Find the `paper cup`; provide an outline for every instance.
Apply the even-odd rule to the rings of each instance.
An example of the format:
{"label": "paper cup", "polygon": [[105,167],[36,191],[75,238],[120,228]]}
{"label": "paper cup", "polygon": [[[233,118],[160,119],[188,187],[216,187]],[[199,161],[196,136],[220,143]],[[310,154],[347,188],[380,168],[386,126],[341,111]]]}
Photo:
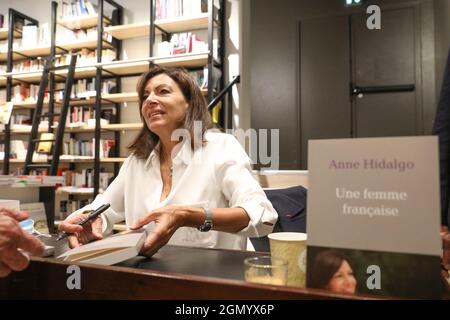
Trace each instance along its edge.
{"label": "paper cup", "polygon": [[288,262],[288,273],[287,286],[300,287],[305,287],[306,279],[306,257],[307,237],[306,233],[287,232],[271,233],[268,236],[270,243],[271,256],[284,259]]}

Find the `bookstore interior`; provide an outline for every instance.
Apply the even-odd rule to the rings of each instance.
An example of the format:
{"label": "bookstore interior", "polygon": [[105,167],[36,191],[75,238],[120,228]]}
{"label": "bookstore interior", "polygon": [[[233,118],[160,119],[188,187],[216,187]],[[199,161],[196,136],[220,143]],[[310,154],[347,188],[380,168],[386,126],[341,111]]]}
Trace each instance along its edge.
{"label": "bookstore interior", "polygon": [[[370,299],[389,298],[450,299],[449,167],[450,133],[450,0],[321,0],[317,1],[199,0],[6,0],[0,2],[0,228],[0,236],[16,222],[23,236],[43,244],[43,253],[33,254],[32,243],[25,247],[13,244],[7,253],[0,238],[0,298],[67,299]],[[165,130],[182,128],[195,136],[193,144],[173,142],[172,158],[166,156]],[[188,109],[181,119],[174,109],[180,95]],[[197,121],[205,125],[201,145],[195,145]],[[27,261],[15,267],[10,251]],[[169,237],[157,239],[153,230],[164,230]],[[276,313],[273,307],[260,305],[259,312]],[[182,307],[181,314],[194,314],[195,310]],[[184,224],[168,221],[177,215]],[[102,278],[102,284],[82,279]],[[156,104],[149,116],[143,111]]]}

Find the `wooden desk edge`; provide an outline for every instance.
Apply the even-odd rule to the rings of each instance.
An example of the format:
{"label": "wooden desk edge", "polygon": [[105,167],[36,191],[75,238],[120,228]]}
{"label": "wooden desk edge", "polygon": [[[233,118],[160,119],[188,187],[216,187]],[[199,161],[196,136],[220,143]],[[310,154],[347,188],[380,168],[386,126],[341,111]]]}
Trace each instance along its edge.
{"label": "wooden desk edge", "polygon": [[[29,268],[24,271],[15,273],[4,279],[0,279],[0,298],[53,299],[160,299],[183,300],[187,299],[210,300],[240,300],[251,299],[274,300],[307,299],[348,299],[355,300],[380,299],[380,297],[373,297],[358,295],[344,295],[331,293],[324,290],[253,284],[243,281],[174,273],[147,269],[140,269],[118,266],[104,266],[80,263],[71,263],[55,259],[32,257]],[[76,265],[80,267],[81,275],[81,290],[68,290],[66,283],[67,279],[71,274],[66,272],[69,265]]]}

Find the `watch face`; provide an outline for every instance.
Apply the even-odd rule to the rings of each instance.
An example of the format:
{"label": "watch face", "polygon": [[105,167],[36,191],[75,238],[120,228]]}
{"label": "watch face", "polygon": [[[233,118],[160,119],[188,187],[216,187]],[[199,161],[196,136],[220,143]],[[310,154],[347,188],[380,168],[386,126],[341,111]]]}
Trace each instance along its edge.
{"label": "watch face", "polygon": [[210,231],[212,227],[212,221],[205,221],[205,223],[199,227],[199,231],[204,232]]}

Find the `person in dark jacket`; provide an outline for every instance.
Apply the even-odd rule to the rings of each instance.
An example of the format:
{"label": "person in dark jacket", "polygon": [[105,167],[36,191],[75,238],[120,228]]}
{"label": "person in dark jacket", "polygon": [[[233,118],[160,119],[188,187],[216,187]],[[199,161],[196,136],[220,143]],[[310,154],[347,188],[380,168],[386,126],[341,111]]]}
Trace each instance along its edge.
{"label": "person in dark jacket", "polygon": [[450,235],[449,231],[450,215],[449,207],[450,193],[449,183],[450,165],[450,50],[449,53],[446,66],[437,110],[433,128],[433,134],[438,135],[439,139],[440,176],[441,190],[441,237],[443,244],[443,266],[447,271],[445,275],[449,277],[448,270],[450,270]]}

